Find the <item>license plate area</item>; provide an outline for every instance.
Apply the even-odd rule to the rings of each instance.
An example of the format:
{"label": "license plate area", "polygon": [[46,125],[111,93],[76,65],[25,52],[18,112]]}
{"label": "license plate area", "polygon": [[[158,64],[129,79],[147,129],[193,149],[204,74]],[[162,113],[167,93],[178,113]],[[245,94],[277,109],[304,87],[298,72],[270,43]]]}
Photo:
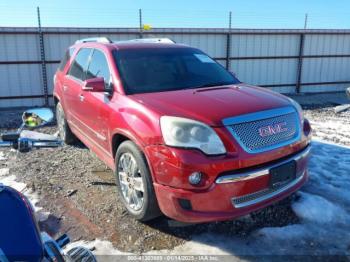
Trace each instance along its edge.
{"label": "license plate area", "polygon": [[296,161],[292,161],[288,162],[279,166],[272,168],[269,170],[270,176],[270,184],[269,182],[270,187],[277,187],[295,179],[296,177]]}

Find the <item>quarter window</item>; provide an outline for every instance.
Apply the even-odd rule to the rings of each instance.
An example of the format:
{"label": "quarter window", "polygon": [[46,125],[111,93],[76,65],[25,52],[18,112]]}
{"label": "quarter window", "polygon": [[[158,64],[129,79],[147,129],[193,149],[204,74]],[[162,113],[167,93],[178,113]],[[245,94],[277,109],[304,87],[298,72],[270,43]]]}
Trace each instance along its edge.
{"label": "quarter window", "polygon": [[86,78],[86,70],[90,54],[92,49],[88,48],[84,48],[80,50],[79,51],[74,60],[69,70],[68,75],[72,76],[80,80],[84,81]]}
{"label": "quarter window", "polygon": [[63,58],[60,63],[59,67],[57,68],[61,71],[63,71],[65,66],[70,59],[73,54],[73,53],[75,49],[73,48],[69,48],[68,51],[67,49]]}

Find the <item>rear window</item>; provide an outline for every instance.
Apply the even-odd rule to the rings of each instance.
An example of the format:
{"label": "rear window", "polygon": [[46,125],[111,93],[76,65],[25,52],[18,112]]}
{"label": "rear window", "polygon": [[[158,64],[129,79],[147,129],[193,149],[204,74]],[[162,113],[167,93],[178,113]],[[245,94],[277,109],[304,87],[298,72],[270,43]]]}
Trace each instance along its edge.
{"label": "rear window", "polygon": [[63,58],[60,63],[59,67],[57,68],[61,71],[63,71],[65,67],[65,66],[70,59],[74,51],[74,48],[70,48],[68,49],[67,49]]}
{"label": "rear window", "polygon": [[200,50],[192,48],[142,48],[136,49],[115,50],[114,55],[117,66],[122,79],[126,94],[131,94],[170,91],[185,89],[202,88],[209,86],[235,84],[240,82],[222,66]]}

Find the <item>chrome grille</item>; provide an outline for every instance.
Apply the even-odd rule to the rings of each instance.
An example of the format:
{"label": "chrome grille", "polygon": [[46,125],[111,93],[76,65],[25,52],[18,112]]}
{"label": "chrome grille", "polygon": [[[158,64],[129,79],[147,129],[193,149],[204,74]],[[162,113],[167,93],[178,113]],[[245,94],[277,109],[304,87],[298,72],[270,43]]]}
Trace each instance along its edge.
{"label": "chrome grille", "polygon": [[[292,111],[285,114],[276,116],[257,119],[247,122],[235,123],[228,126],[228,127],[234,136],[243,148],[248,152],[254,153],[261,152],[276,148],[293,142],[299,138],[300,129],[299,125],[298,116],[296,111]],[[280,132],[273,133],[265,136],[260,136],[259,129],[273,126],[283,123],[283,127],[284,131]]]}

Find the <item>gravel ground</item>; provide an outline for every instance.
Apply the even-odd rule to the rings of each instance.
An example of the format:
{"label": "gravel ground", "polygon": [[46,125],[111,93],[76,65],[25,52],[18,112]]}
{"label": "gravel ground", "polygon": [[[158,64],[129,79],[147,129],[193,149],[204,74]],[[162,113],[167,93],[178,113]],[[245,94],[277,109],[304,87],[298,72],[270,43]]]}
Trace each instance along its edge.
{"label": "gravel ground", "polygon": [[[8,149],[0,149],[8,160],[1,168],[8,167],[11,174],[15,174],[19,180],[28,184],[40,197],[40,206],[50,213],[49,219],[40,224],[43,229],[55,235],[68,233],[73,240],[91,240],[97,238],[109,240],[118,250],[133,252],[142,252],[150,250],[171,249],[191,239],[196,234],[213,232],[227,236],[233,235],[243,237],[247,236],[250,232],[263,227],[270,227],[283,226],[298,223],[298,218],[291,209],[290,204],[297,195],[293,196],[265,209],[240,219],[232,221],[194,225],[187,225],[175,222],[165,217],[161,217],[151,222],[145,223],[138,222],[130,217],[123,206],[116,191],[115,180],[113,172],[82,144],[74,146],[64,146],[59,148],[35,150],[28,153],[21,153]],[[350,139],[349,135],[339,136],[342,128],[349,128],[350,120],[350,110],[339,114],[334,113],[334,106],[328,106],[315,108],[311,106],[305,109],[305,114],[312,124],[315,136],[332,142],[350,145]],[[20,123],[20,116],[19,112],[0,111],[0,117],[3,121],[0,127],[0,133],[15,127]],[[53,133],[57,130],[55,126],[42,128],[42,132]],[[326,121],[334,123],[335,128],[323,125]]]}

